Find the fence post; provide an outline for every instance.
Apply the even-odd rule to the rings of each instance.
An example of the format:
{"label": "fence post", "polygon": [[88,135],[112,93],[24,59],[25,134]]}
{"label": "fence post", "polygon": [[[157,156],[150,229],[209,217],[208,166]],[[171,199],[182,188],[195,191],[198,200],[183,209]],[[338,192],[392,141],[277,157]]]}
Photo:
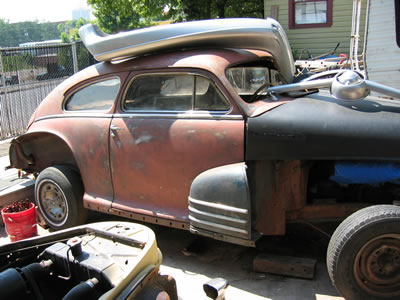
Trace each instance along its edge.
{"label": "fence post", "polygon": [[10,135],[12,131],[12,126],[10,120],[9,110],[8,95],[6,85],[4,67],[2,54],[1,47],[0,50],[0,72],[1,76],[0,81],[0,92],[1,90],[0,97],[0,129],[1,127],[0,138],[2,139]]}
{"label": "fence post", "polygon": [[73,65],[74,73],[77,73],[79,71],[78,66],[77,53],[76,46],[76,42],[73,42],[71,45],[72,49],[72,53]]}
{"label": "fence post", "polygon": [[0,86],[5,86],[5,78],[3,65],[2,56],[2,52],[0,48],[0,76],[1,74],[0,82]]}

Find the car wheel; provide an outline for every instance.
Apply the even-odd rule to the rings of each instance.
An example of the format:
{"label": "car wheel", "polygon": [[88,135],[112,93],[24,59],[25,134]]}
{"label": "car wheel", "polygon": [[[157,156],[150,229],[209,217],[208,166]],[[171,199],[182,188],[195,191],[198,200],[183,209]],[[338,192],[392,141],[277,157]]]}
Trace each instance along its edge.
{"label": "car wheel", "polygon": [[378,205],[365,208],[351,215],[340,224],[334,233],[329,243],[327,255],[327,266],[330,277],[337,290],[347,299],[400,299],[400,207],[392,205]]}
{"label": "car wheel", "polygon": [[84,191],[83,185],[79,175],[71,169],[65,166],[54,166],[44,169],[39,175],[35,184],[35,199],[40,212],[47,223],[52,229],[59,230],[83,224],[87,217],[87,209],[84,208],[82,199]]}

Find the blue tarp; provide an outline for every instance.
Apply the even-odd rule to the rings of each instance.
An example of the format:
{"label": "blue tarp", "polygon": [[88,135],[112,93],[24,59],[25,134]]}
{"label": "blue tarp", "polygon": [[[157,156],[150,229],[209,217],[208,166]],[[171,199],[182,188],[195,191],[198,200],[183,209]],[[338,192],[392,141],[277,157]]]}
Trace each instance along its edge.
{"label": "blue tarp", "polygon": [[349,162],[337,161],[335,165],[334,175],[330,177],[330,179],[340,184],[378,184],[386,182],[394,182],[400,180],[400,164],[381,162]]}

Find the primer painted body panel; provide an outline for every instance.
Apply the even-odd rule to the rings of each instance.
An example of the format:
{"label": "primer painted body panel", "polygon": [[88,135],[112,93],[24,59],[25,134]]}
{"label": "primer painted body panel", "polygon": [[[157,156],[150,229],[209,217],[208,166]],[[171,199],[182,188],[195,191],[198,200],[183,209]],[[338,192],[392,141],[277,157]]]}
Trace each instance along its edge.
{"label": "primer painted body panel", "polygon": [[248,127],[246,151],[246,160],[278,159],[279,160],[298,159],[325,160],[329,159],[360,160],[400,160],[400,142],[398,136],[400,129],[399,115],[400,111],[400,102],[388,101],[371,98],[355,102],[347,102],[334,99],[323,92],[303,98],[293,100],[257,117],[248,119]]}
{"label": "primer painted body panel", "polygon": [[246,171],[246,166],[243,162],[235,164],[209,169],[196,177],[191,186],[189,200],[189,218],[192,232],[205,230],[246,240],[251,240],[251,203]]}
{"label": "primer painted body panel", "polygon": [[78,31],[85,45],[98,61],[107,61],[173,49],[208,47],[255,49],[269,51],[274,57],[278,69],[285,80],[289,83],[293,81],[295,69],[292,55],[286,35],[280,24],[272,19],[257,19],[243,18],[239,19],[225,19],[205,20],[158,26],[110,35],[104,34],[97,26],[90,24],[84,26]]}

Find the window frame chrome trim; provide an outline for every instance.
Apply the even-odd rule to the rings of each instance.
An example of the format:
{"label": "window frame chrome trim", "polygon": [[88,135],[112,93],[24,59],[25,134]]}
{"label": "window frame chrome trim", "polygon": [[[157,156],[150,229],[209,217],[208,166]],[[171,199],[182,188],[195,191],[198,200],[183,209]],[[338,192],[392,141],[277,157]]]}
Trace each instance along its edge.
{"label": "window frame chrome trim", "polygon": [[[195,112],[201,112],[225,114],[229,114],[233,110],[233,106],[231,102],[224,91],[221,90],[213,79],[201,73],[197,73],[193,71],[188,72],[182,71],[177,71],[171,70],[169,71],[152,73],[152,72],[137,74],[132,77],[126,85],[125,89],[122,96],[119,107],[123,113],[132,113],[136,114],[151,113],[158,112],[156,113],[162,114],[163,112],[168,113],[183,113],[188,112],[188,110],[176,110],[172,111],[160,110],[128,110],[124,109],[124,103],[128,90],[132,84],[137,78],[146,76],[169,75],[173,74],[176,75],[187,75],[200,76],[209,80],[214,87],[218,90],[224,98],[225,102],[229,105],[229,109],[225,110],[218,111],[204,110],[196,110]],[[190,110],[191,111],[195,111],[195,110]]]}
{"label": "window frame chrome trim", "polygon": [[[76,89],[70,91],[69,95],[66,98],[64,95],[64,99],[62,103],[62,111],[67,114],[81,113],[94,112],[110,112],[114,106],[118,99],[118,94],[120,93],[122,86],[123,88],[123,83],[120,76],[113,74],[113,75],[109,77],[103,77],[94,79],[96,80],[90,81],[81,86]],[[91,85],[104,81],[110,80],[113,79],[118,79],[120,83],[120,85],[112,105],[106,110],[68,110],[66,109],[66,105],[70,98],[78,92],[83,89]]]}

